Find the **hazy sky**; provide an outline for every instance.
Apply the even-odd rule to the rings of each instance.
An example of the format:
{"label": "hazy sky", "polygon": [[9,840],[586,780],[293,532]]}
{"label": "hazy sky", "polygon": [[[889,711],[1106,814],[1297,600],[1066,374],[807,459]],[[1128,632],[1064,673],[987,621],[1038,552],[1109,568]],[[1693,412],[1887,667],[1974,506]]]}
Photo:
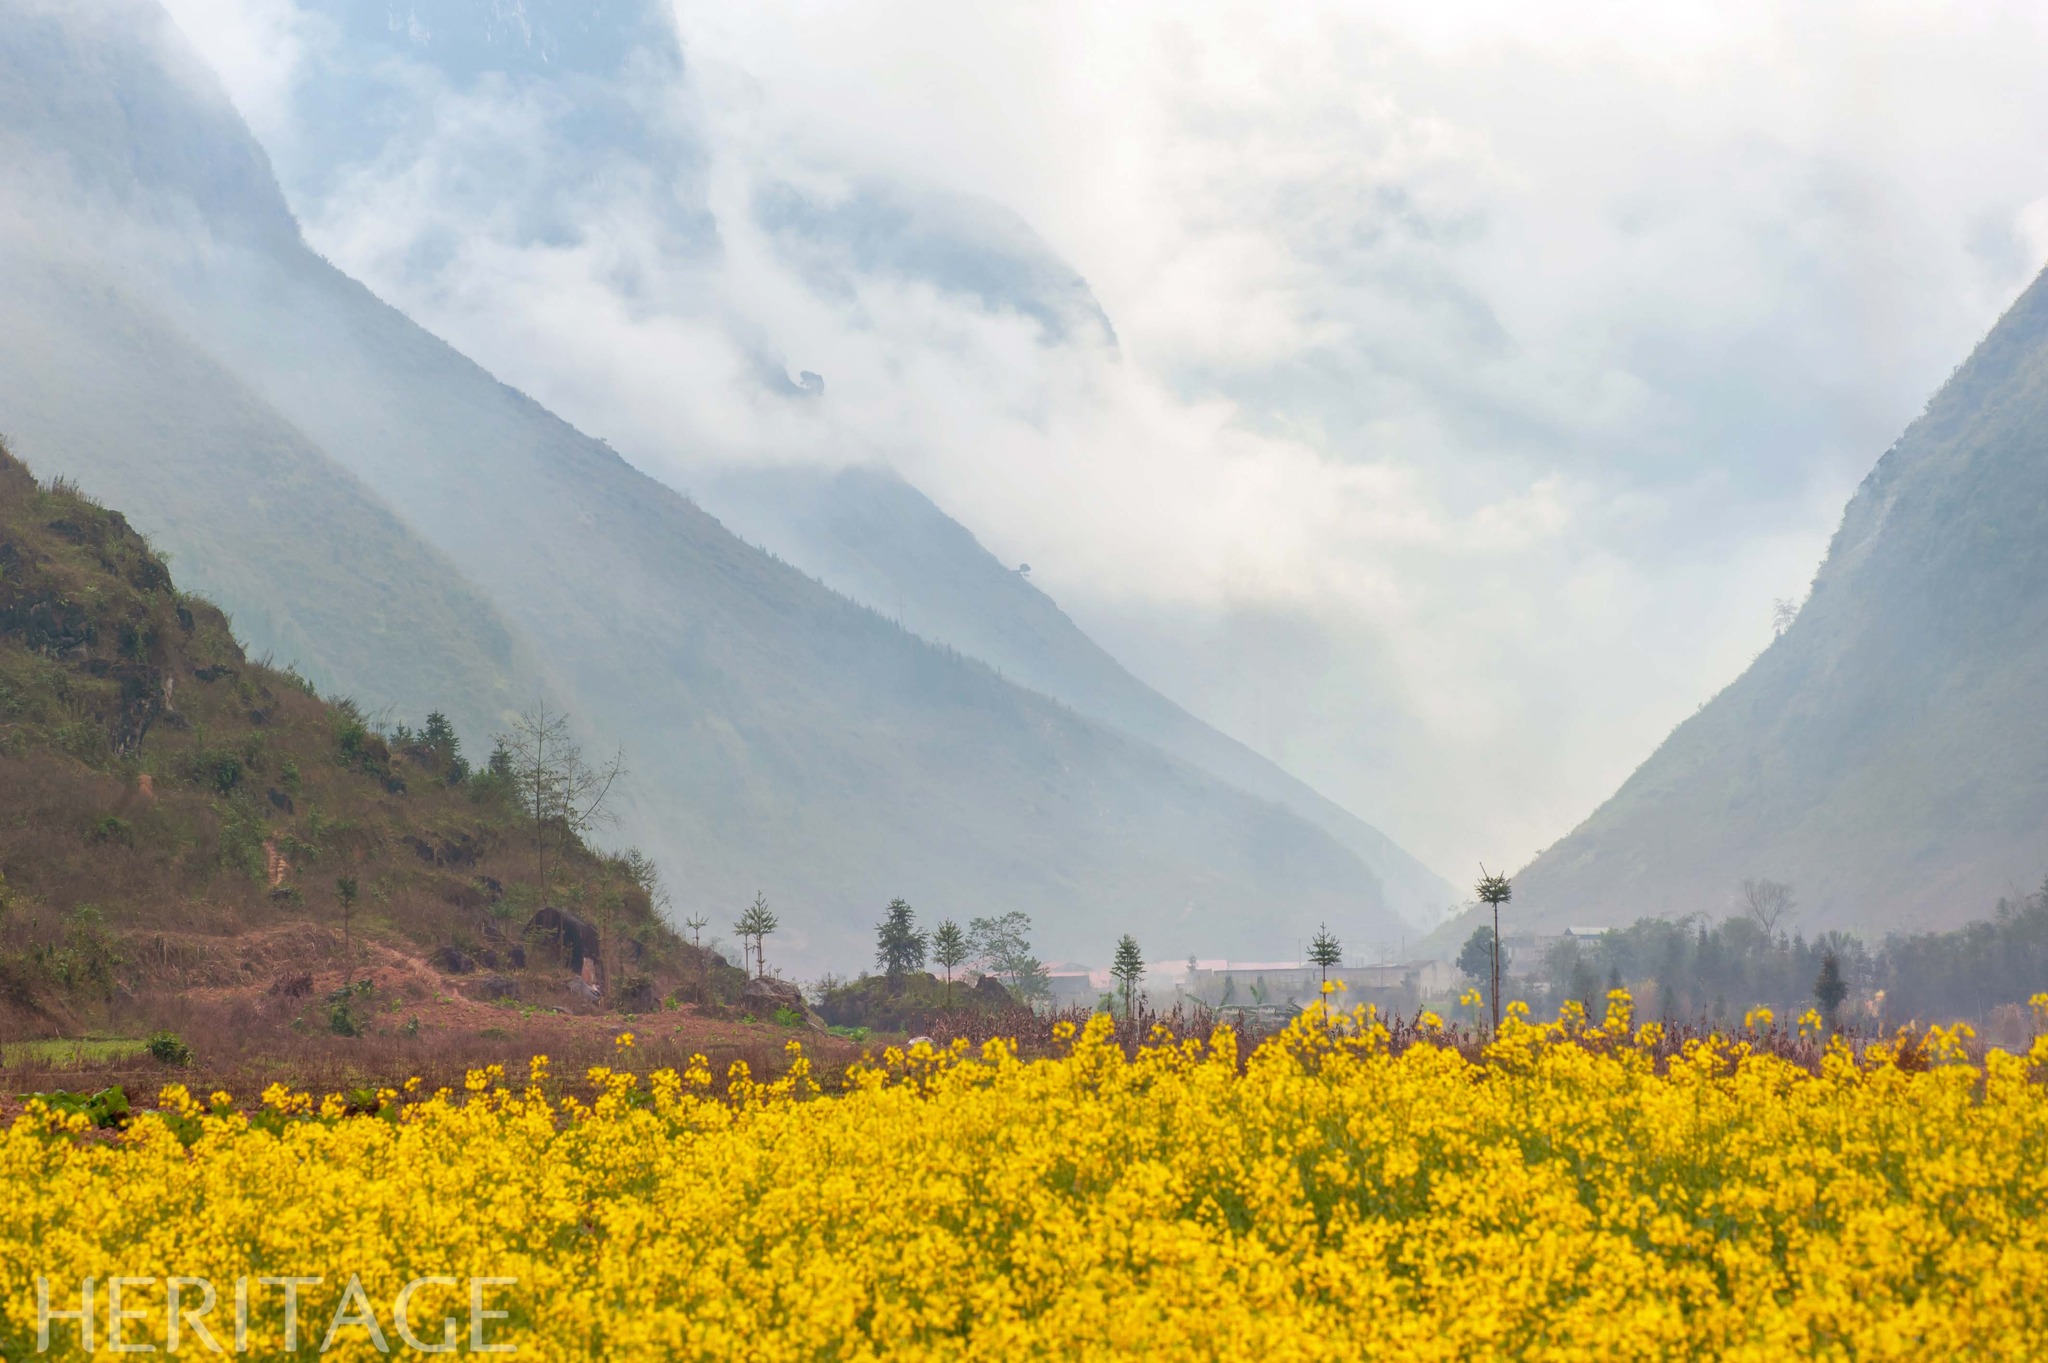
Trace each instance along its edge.
{"label": "hazy sky", "polygon": [[[697,461],[887,461],[1043,586],[1143,677],[1310,779],[1458,881],[1478,858],[1516,866],[1587,814],[1668,731],[1767,642],[1772,598],[1802,594],[1852,486],[2048,254],[2048,10],[1859,4],[1228,6],[1177,4],[676,4],[685,60],[504,79],[452,71],[415,5],[385,57],[347,57],[337,0],[169,0],[269,148],[315,246],[496,372],[684,488]],[[406,117],[348,120],[349,101],[311,98],[346,58],[407,95]],[[798,391],[800,370],[824,376],[822,397]]]}

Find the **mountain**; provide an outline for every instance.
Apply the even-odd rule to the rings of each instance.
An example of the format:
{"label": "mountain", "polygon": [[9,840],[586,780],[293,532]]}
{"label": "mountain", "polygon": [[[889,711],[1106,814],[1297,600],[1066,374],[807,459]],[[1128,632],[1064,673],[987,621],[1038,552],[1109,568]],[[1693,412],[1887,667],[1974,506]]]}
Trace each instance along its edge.
{"label": "mountain", "polygon": [[998,668],[1004,676],[1068,704],[1082,714],[1132,735],[1312,823],[1360,858],[1380,880],[1390,905],[1408,923],[1432,924],[1460,898],[1452,887],[1385,836],[1270,761],[1204,723],[1131,674],[1082,630],[1024,572],[997,561],[970,532],[898,475],[881,468],[726,467],[706,469],[691,479],[691,492],[728,527],[857,601],[870,605],[922,637],[944,643]]}
{"label": "mountain", "polygon": [[[1,264],[22,356],[52,337],[79,361],[12,381],[0,424],[30,433],[22,452],[97,489],[133,488],[135,520],[183,561],[215,565],[241,619],[289,621],[340,685],[371,707],[412,703],[397,685],[448,687],[437,708],[505,709],[540,690],[579,717],[588,743],[626,749],[633,768],[625,833],[662,859],[679,912],[704,911],[719,930],[759,889],[783,915],[769,955],[815,968],[863,960],[873,917],[897,894],[933,917],[1030,912],[1046,955],[1098,956],[1126,929],[1160,952],[1283,952],[1325,918],[1348,933],[1385,933],[1396,921],[1378,878],[1355,852],[1300,816],[919,638],[738,539],[707,514],[429,335],[303,246],[257,145],[158,9],[139,0],[0,0],[0,133],[15,151]],[[347,605],[356,583],[418,588],[431,618],[398,594],[377,607]],[[264,487],[298,508],[274,521],[250,501]],[[278,556],[278,536],[307,539],[306,565]]]}
{"label": "mountain", "polygon": [[1513,919],[1526,925],[1613,924],[1648,915],[1728,912],[1743,878],[1769,878],[1792,886],[1801,928],[1950,928],[2039,883],[2048,862],[2048,564],[2048,273],[2028,288],[1874,468],[1855,493],[1800,614],[1742,676],[1683,723],[1605,805],[1517,876]]}
{"label": "mountain", "polygon": [[416,717],[439,707],[472,735],[487,732],[517,699],[511,680],[534,674],[536,664],[494,606],[388,507],[153,306],[100,269],[48,244],[31,251],[21,239],[0,236],[0,277],[7,281],[8,326],[0,327],[0,419],[17,442],[110,501],[141,508],[140,519],[175,553],[182,580],[228,610],[243,637],[261,654],[277,657],[329,692],[361,695],[375,707]]}

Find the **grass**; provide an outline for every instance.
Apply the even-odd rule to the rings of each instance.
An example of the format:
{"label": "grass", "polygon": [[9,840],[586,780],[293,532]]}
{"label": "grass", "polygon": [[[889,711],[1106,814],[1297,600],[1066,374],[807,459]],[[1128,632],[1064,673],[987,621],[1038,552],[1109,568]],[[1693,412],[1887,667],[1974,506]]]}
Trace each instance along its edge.
{"label": "grass", "polygon": [[0,1044],[0,1068],[14,1068],[29,1064],[53,1068],[79,1068],[129,1059],[145,1054],[147,1041],[136,1038],[56,1038],[22,1041]]}

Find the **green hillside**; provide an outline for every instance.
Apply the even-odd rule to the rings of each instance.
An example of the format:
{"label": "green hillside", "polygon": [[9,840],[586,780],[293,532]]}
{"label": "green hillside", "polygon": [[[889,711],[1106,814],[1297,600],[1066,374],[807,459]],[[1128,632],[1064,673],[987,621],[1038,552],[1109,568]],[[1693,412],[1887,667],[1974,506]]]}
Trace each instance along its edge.
{"label": "green hillside", "polygon": [[[166,565],[127,521],[60,482],[42,485],[0,445],[0,1029],[16,1036],[133,1025],[172,997],[269,1006],[233,1025],[251,1037],[293,1025],[345,1036],[400,1027],[374,989],[323,1001],[311,991],[315,972],[333,984],[381,975],[409,986],[387,1002],[420,1010],[435,993],[455,993],[420,964],[436,951],[490,966],[497,995],[576,1007],[575,977],[526,930],[539,904],[529,837],[506,775],[472,770],[438,724],[385,739],[352,704],[323,701],[299,675],[249,661],[218,608],[177,588]],[[693,977],[687,951],[654,915],[652,872],[636,858],[599,856],[574,839],[561,839],[550,898],[609,928],[610,999],[645,1004]]]}
{"label": "green hillside", "polygon": [[1801,615],[1746,673],[1682,725],[1604,806],[1518,877],[1515,907],[1524,922],[1615,924],[1646,914],[1726,911],[1744,877],[1789,883],[1803,908],[1802,927],[1950,928],[2037,884],[2048,859],[2048,549],[2048,274],[2024,293],[1868,476],[1849,505]]}

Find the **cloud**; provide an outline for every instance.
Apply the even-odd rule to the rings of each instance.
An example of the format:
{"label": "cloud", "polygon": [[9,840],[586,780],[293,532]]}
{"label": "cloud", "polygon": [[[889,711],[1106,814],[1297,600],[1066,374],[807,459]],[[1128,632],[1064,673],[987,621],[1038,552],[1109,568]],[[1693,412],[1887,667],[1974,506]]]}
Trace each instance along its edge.
{"label": "cloud", "polygon": [[[1567,829],[1768,639],[1770,599],[1802,590],[1852,484],[2048,253],[2048,95],[2035,79],[2048,39],[2032,7],[1359,5],[802,3],[676,4],[681,68],[598,42],[561,75],[460,50],[388,43],[281,0],[173,0],[274,152],[311,239],[329,256],[497,372],[684,487],[701,461],[890,462],[1015,562],[1152,682],[1286,762],[1441,867],[1523,858]],[[373,109],[344,145],[321,123],[347,102]]]}

